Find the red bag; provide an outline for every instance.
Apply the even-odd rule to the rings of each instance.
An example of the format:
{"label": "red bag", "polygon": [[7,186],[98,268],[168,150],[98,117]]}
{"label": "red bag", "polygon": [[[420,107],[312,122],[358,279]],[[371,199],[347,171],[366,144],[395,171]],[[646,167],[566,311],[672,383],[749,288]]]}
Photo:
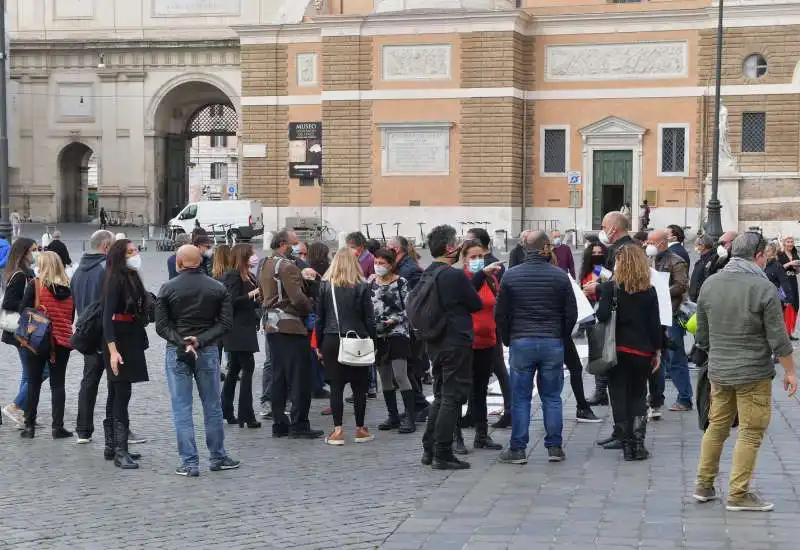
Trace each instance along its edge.
{"label": "red bag", "polygon": [[316,329],[313,329],[311,333],[310,344],[311,348],[314,349],[318,349],[316,333]]}
{"label": "red bag", "polygon": [[797,319],[797,312],[792,305],[788,304],[783,308],[785,325],[787,332],[790,336],[794,333],[794,330]]}

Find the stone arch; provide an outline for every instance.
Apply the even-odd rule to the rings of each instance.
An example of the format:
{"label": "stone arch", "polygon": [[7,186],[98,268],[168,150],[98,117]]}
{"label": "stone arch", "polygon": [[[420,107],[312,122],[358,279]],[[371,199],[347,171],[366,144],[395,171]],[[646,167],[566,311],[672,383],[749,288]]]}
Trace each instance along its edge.
{"label": "stone arch", "polygon": [[89,206],[89,162],[97,149],[79,140],[74,140],[67,143],[60,149],[57,159],[59,178],[57,208],[57,220],[61,222],[83,222],[88,220]]}
{"label": "stone arch", "polygon": [[209,85],[216,88],[226,95],[241,119],[239,94],[226,80],[211,74],[199,72],[191,72],[179,75],[169,80],[160,87],[151,99],[147,109],[145,118],[146,130],[153,131],[156,127],[156,119],[159,108],[162,104],[167,96],[176,89],[186,84],[201,83]]}

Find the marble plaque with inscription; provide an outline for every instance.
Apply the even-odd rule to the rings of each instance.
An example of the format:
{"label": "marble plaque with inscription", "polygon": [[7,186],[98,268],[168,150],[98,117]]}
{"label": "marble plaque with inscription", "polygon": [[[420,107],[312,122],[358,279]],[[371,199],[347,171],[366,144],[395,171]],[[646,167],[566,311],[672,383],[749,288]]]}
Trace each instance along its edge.
{"label": "marble plaque with inscription", "polygon": [[684,41],[671,41],[669,42],[645,42],[621,44],[576,44],[547,46],[546,55],[545,78],[549,81],[601,81],[685,78],[688,74],[688,44]]}
{"label": "marble plaque with inscription", "polygon": [[240,0],[152,0],[152,17],[159,17],[182,16],[212,16],[216,15],[229,16],[239,16],[241,9]]}
{"label": "marble plaque with inscription", "polygon": [[382,74],[383,80],[394,81],[437,80],[449,79],[451,75],[451,44],[421,44],[417,45],[387,45],[382,48]]}
{"label": "marble plaque with inscription", "polygon": [[403,127],[401,128],[384,128],[383,155],[384,162],[382,171],[384,175],[448,175],[450,170],[449,161],[449,127],[423,128]]}

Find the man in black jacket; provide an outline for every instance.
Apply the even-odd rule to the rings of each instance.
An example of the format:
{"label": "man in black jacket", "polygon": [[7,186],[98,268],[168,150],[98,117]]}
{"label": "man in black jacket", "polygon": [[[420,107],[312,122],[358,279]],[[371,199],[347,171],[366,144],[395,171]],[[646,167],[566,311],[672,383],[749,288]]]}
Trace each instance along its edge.
{"label": "man in black jacket", "polygon": [[394,252],[396,256],[396,270],[397,274],[405,279],[408,285],[408,291],[412,291],[419,281],[423,271],[415,259],[409,256],[410,244],[407,239],[401,236],[390,237],[388,244],[388,248]]}
{"label": "man in black jacket", "polygon": [[695,264],[690,278],[689,295],[690,300],[694,302],[698,300],[700,290],[704,282],[709,275],[714,255],[714,241],[706,233],[696,239],[695,245],[697,252],[701,255]]}
{"label": "man in black jacket", "polygon": [[541,398],[546,435],[544,440],[550,462],[559,462],[565,458],[562,446],[563,413],[561,395],[564,382],[564,339],[569,337],[577,321],[577,305],[570,280],[566,272],[551,264],[551,245],[547,234],[542,231],[533,231],[524,240],[526,262],[507,271],[502,281],[495,310],[496,323],[504,345],[509,346],[512,371],[512,432],[508,449],[498,458],[502,463],[527,464],[526,449],[529,439],[530,412],[534,377],[537,376],[537,387]]}
{"label": "man in black jacket", "polygon": [[714,274],[720,271],[726,266],[730,259],[731,255],[732,244],[738,235],[738,233],[734,231],[725,232],[719,239],[718,245],[711,258],[709,268],[707,272],[706,277]]}
{"label": "man in black jacket", "polygon": [[428,351],[432,360],[434,402],[430,405],[428,419],[423,438],[423,465],[433,464],[434,469],[466,469],[470,467],[469,463],[457,459],[452,450],[453,436],[462,405],[469,399],[472,383],[472,346],[474,338],[472,314],[482,309],[481,299],[462,270],[450,268],[459,258],[461,248],[457,242],[455,229],[447,225],[434,227],[428,236],[428,247],[435,261],[423,272],[420,286],[431,277],[446,320],[446,328],[436,340],[428,341]]}
{"label": "man in black jacket", "polygon": [[206,440],[210,455],[210,470],[215,471],[238,468],[240,463],[230,458],[225,450],[222,411],[220,397],[220,381],[218,343],[225,333],[232,328],[233,314],[230,296],[222,284],[207,276],[201,271],[202,255],[196,247],[187,244],[178,250],[176,262],[180,275],[163,285],[159,294],[155,313],[157,334],[167,341],[166,356],[166,371],[181,464],[176,470],[177,475],[195,477],[199,475],[199,461],[192,416],[193,381],[197,382],[198,392],[203,406]]}
{"label": "man in black jacket", "polygon": [[685,234],[683,228],[675,224],[667,225],[666,232],[667,230],[667,243],[670,251],[678,255],[685,261],[687,265],[691,264],[689,253],[684,246]]}
{"label": "man in black jacket", "polygon": [[[92,235],[89,242],[90,251],[83,255],[70,283],[76,315],[78,318],[87,307],[100,298],[105,276],[105,263],[107,253],[115,241],[114,234],[106,230],[99,230]],[[90,443],[94,431],[93,418],[99,384],[105,369],[101,353],[84,355],[84,369],[78,397],[78,412],[76,424],[76,435],[78,444]],[[111,403],[107,403],[105,426],[110,431]]]}
{"label": "man in black jacket", "polygon": [[73,264],[66,246],[61,239],[61,232],[58,230],[54,230],[52,234],[52,239],[46,248],[47,251],[55,252],[61,260],[65,268]]}

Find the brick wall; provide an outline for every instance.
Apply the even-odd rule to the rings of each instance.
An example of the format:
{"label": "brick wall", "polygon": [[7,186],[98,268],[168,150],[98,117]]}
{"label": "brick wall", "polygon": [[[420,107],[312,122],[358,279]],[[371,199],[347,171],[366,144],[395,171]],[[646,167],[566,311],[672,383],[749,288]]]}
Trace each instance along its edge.
{"label": "brick wall", "polygon": [[[728,110],[728,124],[731,149],[738,161],[739,171],[744,172],[792,172],[800,170],[800,94],[793,95],[739,96],[723,96],[723,103]],[[702,159],[702,166],[698,167],[700,174],[710,174],[713,151],[714,125],[714,100],[712,96],[705,99],[705,114],[702,109],[703,99],[699,99],[699,108],[701,115],[701,123],[698,127],[698,159]],[[742,116],[743,112],[766,112],[765,153],[741,152],[742,132]]]}
{"label": "brick wall", "polygon": [[[528,101],[526,114],[524,100],[515,98],[475,98],[461,101],[460,144],[459,161],[460,201],[462,205],[477,206],[485,205],[504,206],[516,206],[522,203],[524,177],[527,200],[532,204],[533,137],[534,103]],[[521,90],[531,89],[534,78],[534,43],[531,38],[508,32],[477,32],[461,34],[461,87],[466,88],[495,87],[514,87]]]}
{"label": "brick wall", "polygon": [[800,219],[800,202],[789,202],[791,203],[771,204],[745,205],[739,205],[739,219],[741,220],[765,222],[766,221],[795,221]]}
{"label": "brick wall", "polygon": [[[800,26],[779,26],[775,27],[753,27],[725,29],[723,37],[722,84],[740,84],[757,83],[761,84],[790,83],[796,66],[800,58]],[[698,54],[698,85],[705,86],[714,83],[716,56],[716,28],[700,31]],[[757,52],[766,58],[768,65],[766,74],[758,79],[747,79],[743,73],[743,64],[746,57]]]}
{"label": "brick wall", "polygon": [[[324,163],[323,168],[323,201],[328,206],[349,206],[353,205],[368,206],[371,202],[372,164],[372,101],[325,101],[322,106]],[[325,37],[323,41],[322,83],[324,91],[351,90],[367,90],[372,88],[372,39],[363,37]]]}
{"label": "brick wall", "polygon": [[289,203],[288,170],[288,106],[243,106],[242,111],[242,143],[267,144],[267,158],[242,158],[241,194],[249,199],[260,200],[264,206],[272,205],[285,206]]}
{"label": "brick wall", "polygon": [[288,51],[286,45],[246,45],[241,47],[241,55],[240,60],[242,84],[242,95],[246,97],[253,96],[263,96],[286,95],[288,83]]}

